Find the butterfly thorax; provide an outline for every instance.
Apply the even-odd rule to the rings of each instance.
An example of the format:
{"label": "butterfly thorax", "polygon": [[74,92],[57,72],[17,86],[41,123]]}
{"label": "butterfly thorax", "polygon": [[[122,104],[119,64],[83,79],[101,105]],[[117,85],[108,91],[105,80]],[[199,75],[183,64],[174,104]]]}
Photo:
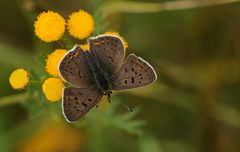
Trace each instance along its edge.
{"label": "butterfly thorax", "polygon": [[108,95],[111,91],[111,87],[109,78],[110,78],[106,72],[105,73],[103,69],[95,57],[90,51],[86,51],[85,53],[89,64],[89,67],[92,73],[94,80],[97,85],[98,89],[105,95]]}

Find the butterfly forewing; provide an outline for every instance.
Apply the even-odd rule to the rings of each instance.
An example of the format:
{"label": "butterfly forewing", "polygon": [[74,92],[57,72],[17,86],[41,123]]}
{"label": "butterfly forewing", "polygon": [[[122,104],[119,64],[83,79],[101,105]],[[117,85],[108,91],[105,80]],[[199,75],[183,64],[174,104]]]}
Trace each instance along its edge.
{"label": "butterfly forewing", "polygon": [[133,54],[132,54],[128,56],[120,70],[113,76],[113,80],[112,89],[115,90],[120,90],[129,89],[133,88],[140,87],[147,85],[154,82],[155,81],[157,77],[155,72],[151,65],[145,61],[141,58]]}
{"label": "butterfly forewing", "polygon": [[69,88],[64,88],[63,95],[63,101],[62,105],[63,113],[66,119],[70,122],[76,121],[82,117],[90,110],[100,101],[103,96],[103,94],[98,91],[94,88],[77,88],[67,87]]}
{"label": "butterfly forewing", "polygon": [[123,43],[119,37],[107,35],[101,35],[95,38],[92,38],[89,40],[90,50],[94,55],[99,63],[103,69],[108,75],[112,75],[118,71],[123,64],[124,62],[125,52]]}
{"label": "butterfly forewing", "polygon": [[74,48],[65,55],[60,63],[59,68],[60,75],[61,75],[63,79],[64,79],[68,82],[79,87],[84,88],[88,87],[94,84],[92,75],[86,59],[84,52],[79,46],[75,46]]}

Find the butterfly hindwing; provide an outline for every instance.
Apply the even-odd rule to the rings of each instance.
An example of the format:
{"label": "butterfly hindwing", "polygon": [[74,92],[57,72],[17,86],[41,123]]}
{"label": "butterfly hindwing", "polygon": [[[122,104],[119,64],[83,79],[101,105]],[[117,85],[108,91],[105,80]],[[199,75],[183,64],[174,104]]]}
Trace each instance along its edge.
{"label": "butterfly hindwing", "polygon": [[77,88],[67,87],[69,88],[64,88],[63,95],[63,100],[62,105],[63,113],[66,119],[70,122],[76,121],[82,117],[90,110],[95,106],[96,106],[103,96],[104,95],[95,88]]}
{"label": "butterfly hindwing", "polygon": [[77,44],[74,48],[65,55],[59,65],[59,70],[60,74],[64,80],[65,79],[68,82],[79,87],[84,88],[91,86],[93,84],[94,84],[92,75],[85,56],[84,53],[84,52]]}
{"label": "butterfly hindwing", "polygon": [[121,90],[135,88],[144,86],[154,82],[155,81],[157,77],[155,72],[151,65],[141,58],[133,54],[131,54],[126,58],[125,62],[119,71],[113,76],[113,80],[112,89],[115,90]]}
{"label": "butterfly hindwing", "polygon": [[112,75],[118,71],[123,64],[124,62],[125,52],[123,43],[120,38],[116,36],[104,35],[100,35],[100,36],[93,38],[92,38],[89,40],[90,50],[94,55],[99,63],[103,69],[108,75]]}

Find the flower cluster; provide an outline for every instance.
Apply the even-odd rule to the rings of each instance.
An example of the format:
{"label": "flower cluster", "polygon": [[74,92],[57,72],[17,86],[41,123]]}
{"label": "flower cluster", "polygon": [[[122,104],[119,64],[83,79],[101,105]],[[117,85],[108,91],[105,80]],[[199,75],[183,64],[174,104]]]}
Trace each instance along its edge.
{"label": "flower cluster", "polygon": [[[34,25],[35,29],[35,33],[38,38],[45,42],[51,42],[59,40],[63,35],[65,31],[66,22],[64,18],[56,12],[49,11],[47,12],[43,12],[38,16],[37,20]],[[79,12],[74,12],[70,15],[68,20],[67,23],[67,28],[70,35],[76,38],[81,39],[87,38],[93,31],[94,29],[94,22],[92,17],[88,12],[81,10],[77,11]]]}
{"label": "flower cluster", "polygon": [[[70,41],[64,33],[67,28],[68,34],[76,39],[82,40],[87,38],[93,33],[95,25],[94,24],[94,20],[91,14],[83,10],[81,10],[71,13],[66,21],[60,14],[56,12],[50,11],[43,12],[39,14],[34,24],[35,35],[41,40],[48,43],[51,42],[59,41],[60,45],[62,42],[62,37],[66,38]],[[11,75],[9,79],[10,85],[15,89],[25,89],[29,84],[37,82],[41,84],[41,89],[47,100],[53,102],[60,101],[62,94],[62,90],[65,86],[64,82],[59,75],[58,66],[64,55],[68,52],[66,48],[61,46],[57,48],[46,56],[45,63],[45,71],[49,76],[42,80],[35,80],[31,77],[30,72],[24,69],[20,68],[14,71]],[[126,49],[128,46],[127,42],[118,33],[113,31],[114,32],[105,32],[104,34],[119,36],[122,40]],[[86,42],[86,44],[79,44],[83,50],[89,50],[89,46]]]}

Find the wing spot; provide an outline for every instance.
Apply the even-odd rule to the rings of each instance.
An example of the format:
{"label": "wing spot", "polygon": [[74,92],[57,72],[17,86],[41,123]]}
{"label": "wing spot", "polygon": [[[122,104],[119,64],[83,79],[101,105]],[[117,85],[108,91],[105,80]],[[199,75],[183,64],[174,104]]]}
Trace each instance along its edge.
{"label": "wing spot", "polygon": [[134,83],[134,77],[131,77],[131,83]]}
{"label": "wing spot", "polygon": [[144,77],[140,77],[140,80],[144,79],[142,78]]}
{"label": "wing spot", "polygon": [[113,58],[110,56],[108,56],[109,60],[112,62],[113,62]]}
{"label": "wing spot", "polygon": [[88,100],[90,103],[92,101],[89,97]]}
{"label": "wing spot", "polygon": [[77,100],[76,102],[77,106],[79,103]]}
{"label": "wing spot", "polygon": [[124,82],[126,85],[128,83],[126,79]]}
{"label": "wing spot", "polygon": [[134,68],[132,68],[131,71],[134,72]]}
{"label": "wing spot", "polygon": [[82,77],[80,70],[79,72],[78,70],[78,74],[81,79]]}
{"label": "wing spot", "polygon": [[139,75],[140,76],[142,76],[141,72]]}
{"label": "wing spot", "polygon": [[87,107],[87,104],[84,102],[82,102],[82,105],[85,107]]}
{"label": "wing spot", "polygon": [[136,75],[139,73],[136,71],[135,74]]}
{"label": "wing spot", "polygon": [[76,97],[73,98],[76,100],[78,100],[78,98]]}
{"label": "wing spot", "polygon": [[139,81],[139,84],[141,84],[141,81]]}
{"label": "wing spot", "polygon": [[126,67],[124,70],[126,73],[128,71]]}

